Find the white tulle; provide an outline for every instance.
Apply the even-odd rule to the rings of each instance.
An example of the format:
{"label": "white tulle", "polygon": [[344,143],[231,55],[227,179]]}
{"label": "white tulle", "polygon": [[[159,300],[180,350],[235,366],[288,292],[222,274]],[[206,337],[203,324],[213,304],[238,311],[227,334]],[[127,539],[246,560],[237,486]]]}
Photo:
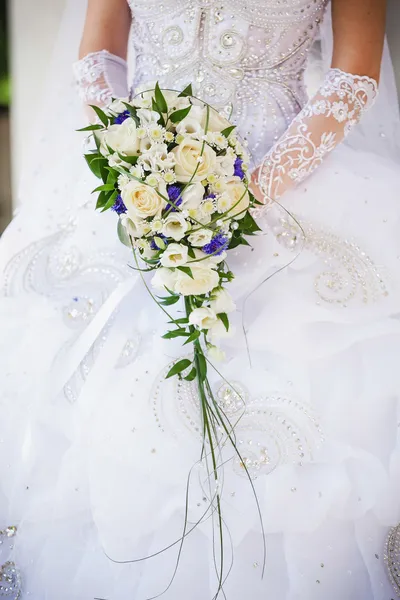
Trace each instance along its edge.
{"label": "white tulle", "polygon": [[[77,119],[71,85],[71,110],[59,115],[56,103],[45,110],[47,141],[37,138],[37,155],[42,159],[21,189],[25,205],[1,240],[0,260],[3,277],[0,350],[2,370],[0,437],[0,531],[17,524],[17,536],[0,535],[0,565],[12,561],[21,598],[68,599],[146,600],[167,588],[177,560],[178,546],[145,562],[128,562],[157,552],[182,537],[186,489],[189,476],[188,524],[198,522],[208,507],[207,477],[199,461],[201,422],[192,386],[163,378],[171,361],[187,352],[178,342],[162,340],[166,317],[152,304],[138,276],[129,268],[130,252],[116,240],[116,215],[95,213],[90,190],[96,186],[81,159],[81,139],[71,132],[84,121]],[[226,395],[222,377],[213,371],[212,384],[220,402],[233,418],[244,413],[236,431],[239,445],[250,466],[263,518],[267,547],[266,574],[262,580],[263,542],[256,504],[240,463],[226,450],[223,476],[226,565],[235,560],[224,589],[228,600],[275,598],[281,600],[387,600],[394,597],[384,563],[384,543],[390,526],[400,518],[399,285],[400,245],[399,168],[392,159],[341,144],[312,175],[262,217],[263,234],[254,238],[253,247],[236,250],[228,263],[237,276],[229,288],[237,304],[237,335],[226,343],[227,362],[214,365],[246,398],[246,408],[236,396]],[[213,560],[211,519],[206,519],[187,536],[175,581],[163,597],[170,600],[204,600],[213,598],[217,585]],[[64,133],[70,150],[61,156],[44,150],[58,144]]]}

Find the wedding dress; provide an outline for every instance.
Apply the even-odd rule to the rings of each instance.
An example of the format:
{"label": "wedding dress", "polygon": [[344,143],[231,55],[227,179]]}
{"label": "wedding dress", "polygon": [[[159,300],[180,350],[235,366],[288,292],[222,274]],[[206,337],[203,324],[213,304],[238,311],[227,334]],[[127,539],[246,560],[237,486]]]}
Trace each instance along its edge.
{"label": "wedding dress", "polygon": [[[230,600],[389,600],[400,589],[394,568],[390,582],[385,565],[385,538],[400,516],[400,338],[399,305],[400,244],[399,167],[392,159],[351,147],[357,131],[310,169],[293,158],[297,188],[271,174],[281,159],[293,120],[307,102],[304,68],[328,4],[325,0],[200,1],[132,0],[132,49],[137,59],[129,85],[133,92],[151,81],[180,90],[192,81],[195,93],[230,117],[246,140],[255,165],[265,162],[260,178],[264,191],[280,201],[258,216],[263,231],[249,248],[234,251],[229,265],[237,276],[229,288],[237,304],[237,334],[225,343],[227,358],[213,375],[213,386],[221,406],[232,419],[242,416],[236,428],[237,441],[253,481],[257,502],[241,462],[227,450],[222,471],[225,565],[224,597]],[[3,277],[1,354],[2,370],[0,441],[0,597],[63,600],[72,599],[145,600],[163,593],[166,599],[212,600],[218,587],[213,550],[218,530],[213,527],[206,470],[200,461],[201,419],[192,383],[163,379],[173,361],[187,353],[179,342],[160,339],[166,329],[165,316],[152,304],[139,277],[129,267],[131,255],[117,240],[115,214],[95,214],[91,192],[95,184],[81,158],[78,134],[75,155],[63,153],[63,138],[56,129],[48,132],[59,144],[57,155],[40,154],[35,176],[25,184],[26,202],[0,242]],[[115,60],[107,81],[102,59],[113,58],[102,52],[78,65],[78,81],[88,94],[102,100],[125,91],[123,62]],[[376,92],[372,79],[352,79],[366,88],[371,102]],[[336,110],[335,124],[351,120],[342,103]],[[330,73],[340,85],[349,81],[346,73]],[[189,532],[179,553],[186,512]]]}

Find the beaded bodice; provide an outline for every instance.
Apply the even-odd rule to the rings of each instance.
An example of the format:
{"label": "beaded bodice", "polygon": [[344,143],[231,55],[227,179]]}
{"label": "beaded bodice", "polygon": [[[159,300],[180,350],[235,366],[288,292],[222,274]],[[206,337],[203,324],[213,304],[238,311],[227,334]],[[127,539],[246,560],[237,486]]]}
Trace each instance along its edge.
{"label": "beaded bodice", "polygon": [[306,100],[303,76],[307,54],[314,40],[328,0],[129,0],[133,16],[132,43],[136,61],[133,89],[144,83],[157,80],[166,87],[182,89],[191,82],[196,95],[226,113],[238,126],[241,134],[247,139],[255,161],[262,156],[287,127]]}

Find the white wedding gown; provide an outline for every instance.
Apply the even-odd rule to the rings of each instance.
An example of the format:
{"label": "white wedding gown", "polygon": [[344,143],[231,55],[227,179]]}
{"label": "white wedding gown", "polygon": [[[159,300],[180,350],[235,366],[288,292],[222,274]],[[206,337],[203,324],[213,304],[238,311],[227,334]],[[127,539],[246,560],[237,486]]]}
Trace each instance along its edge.
{"label": "white wedding gown", "polygon": [[[129,268],[130,252],[117,241],[115,214],[95,214],[91,189],[96,186],[80,156],[79,139],[74,157],[63,155],[62,136],[57,156],[40,156],[38,174],[26,187],[31,195],[1,240],[2,294],[0,461],[0,597],[40,600],[146,600],[164,592],[173,575],[180,544],[146,561],[131,562],[158,552],[181,538],[185,519],[186,493],[190,534],[185,539],[176,576],[163,598],[171,600],[212,600],[218,588],[213,557],[213,529],[207,513],[209,502],[206,474],[200,462],[200,416],[193,384],[162,379],[172,361],[187,351],[177,342],[160,339],[166,330],[165,317],[152,302],[137,275]],[[229,261],[237,279],[229,287],[238,305],[236,336],[226,342],[227,360],[213,376],[213,387],[231,419],[243,413],[240,399],[229,393],[222,377],[238,386],[246,399],[246,410],[237,427],[237,440],[252,475],[263,520],[267,550],[264,579],[261,523],[250,484],[232,451],[226,453],[222,479],[226,576],[233,556],[233,566],[224,586],[226,600],[389,600],[396,596],[385,569],[385,537],[400,517],[400,293],[400,171],[396,162],[342,144],[308,180],[284,196],[281,204],[301,222],[301,228],[279,205],[260,221],[264,232]],[[303,79],[304,64],[326,7],[326,0],[231,0],[222,4],[209,0],[132,0],[132,37],[136,59],[133,88],[151,79],[179,90],[192,81],[197,95],[232,114],[257,163],[307,100]]]}

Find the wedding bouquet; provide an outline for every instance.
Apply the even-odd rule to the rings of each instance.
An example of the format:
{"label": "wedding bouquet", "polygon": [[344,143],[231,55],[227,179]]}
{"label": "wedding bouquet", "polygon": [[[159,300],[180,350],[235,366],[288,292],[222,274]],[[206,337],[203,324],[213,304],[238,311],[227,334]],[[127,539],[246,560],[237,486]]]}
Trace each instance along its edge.
{"label": "wedding bouquet", "polygon": [[[102,211],[113,210],[118,216],[118,235],[121,241],[132,249],[135,263],[132,267],[138,271],[151,297],[168,316],[170,328],[163,338],[182,338],[183,344],[191,349],[188,357],[175,362],[166,377],[178,376],[197,385],[204,436],[202,459],[211,460],[211,470],[217,484],[219,468],[218,453],[222,437],[230,441],[239,456],[234,437],[234,428],[214,397],[206,372],[213,359],[224,358],[219,345],[221,339],[232,334],[229,316],[235,309],[235,304],[226,287],[234,277],[227,264],[228,251],[242,244],[249,245],[245,238],[260,230],[249,212],[258,202],[249,190],[249,156],[235,133],[235,126],[211,107],[193,96],[191,86],[182,91],[161,90],[158,84],[153,89],[144,91],[131,100],[116,100],[104,111],[93,105],[99,123],[83,129],[92,132],[96,148],[85,157],[90,169],[103,183],[93,191],[99,193],[96,208]],[[217,485],[212,509],[218,516],[222,530],[220,492]],[[183,317],[170,315],[169,308],[181,301],[184,306]]]}

